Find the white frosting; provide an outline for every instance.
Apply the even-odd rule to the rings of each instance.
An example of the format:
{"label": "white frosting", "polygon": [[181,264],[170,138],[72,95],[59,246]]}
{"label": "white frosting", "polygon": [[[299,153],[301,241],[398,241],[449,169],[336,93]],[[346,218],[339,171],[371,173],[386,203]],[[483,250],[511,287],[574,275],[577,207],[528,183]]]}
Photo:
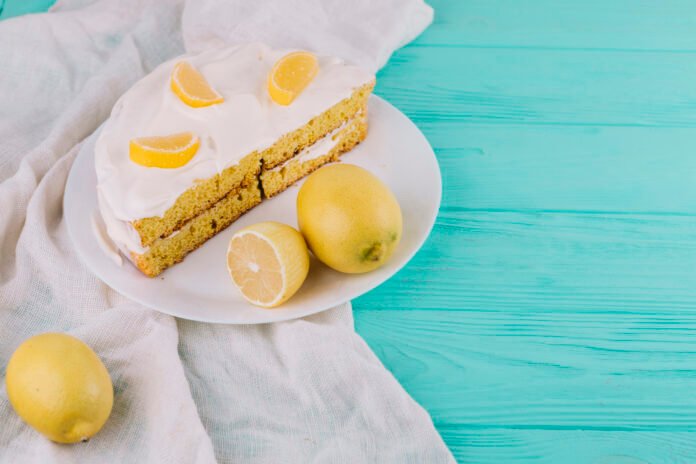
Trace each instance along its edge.
{"label": "white frosting", "polygon": [[[315,78],[290,106],[282,106],[273,102],[267,94],[267,76],[275,62],[290,50],[272,50],[263,44],[249,44],[208,51],[198,55],[180,57],[163,64],[136,84],[117,102],[96,143],[95,161],[101,207],[110,236],[130,250],[141,252],[135,245],[133,230],[118,230],[112,221],[126,221],[155,216],[162,216],[181,194],[199,180],[208,178],[234,164],[251,152],[269,147],[283,135],[305,125],[309,120],[350,95],[354,89],[374,79],[373,75],[355,66],[348,65],[337,58],[318,56],[319,70]],[[132,162],[128,153],[129,141],[135,137],[166,135],[190,130],[201,138],[201,146],[193,159],[183,167],[174,169],[148,168]],[[191,108],[184,103],[170,90],[170,77],[173,66],[182,59],[188,61],[202,73],[214,89],[224,97],[224,103],[202,108]]]}
{"label": "white frosting", "polygon": [[142,254],[149,249],[142,246],[140,237],[129,221],[123,221],[116,218],[110,206],[105,202],[103,192],[97,189],[97,198],[101,215],[105,225],[108,235],[125,256],[131,259],[130,252],[134,252],[138,254]]}
{"label": "white frosting", "polygon": [[112,240],[107,235],[103,224],[100,217],[96,213],[92,215],[91,222],[92,230],[97,239],[98,244],[107,256],[119,266],[122,266],[123,261],[118,248]]}

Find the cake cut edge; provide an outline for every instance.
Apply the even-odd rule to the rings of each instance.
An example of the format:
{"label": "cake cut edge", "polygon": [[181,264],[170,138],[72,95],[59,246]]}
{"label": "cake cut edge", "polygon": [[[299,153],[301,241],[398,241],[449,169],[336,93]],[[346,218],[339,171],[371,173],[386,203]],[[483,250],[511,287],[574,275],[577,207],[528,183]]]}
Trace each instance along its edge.
{"label": "cake cut edge", "polygon": [[226,228],[243,214],[262,202],[262,197],[258,182],[253,182],[249,185],[243,186],[238,190],[231,192],[216,203],[211,207],[189,221],[177,231],[165,238],[158,239],[142,254],[131,252],[130,257],[135,266],[144,274],[149,277],[156,277],[168,268],[182,261],[187,255]]}

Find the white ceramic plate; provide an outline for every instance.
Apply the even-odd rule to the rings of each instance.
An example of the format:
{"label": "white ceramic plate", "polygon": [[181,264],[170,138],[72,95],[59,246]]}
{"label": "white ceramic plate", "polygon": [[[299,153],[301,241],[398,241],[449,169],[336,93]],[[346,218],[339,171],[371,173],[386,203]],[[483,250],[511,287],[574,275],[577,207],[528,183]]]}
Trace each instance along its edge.
{"label": "white ceramic plate", "polygon": [[64,212],[70,237],[81,258],[98,277],[115,290],[132,299],[152,308],[177,317],[213,323],[252,324],[288,320],[316,313],[362,295],[387,280],[406,264],[422,245],[434,224],[441,197],[441,177],[435,156],[428,142],[415,125],[397,109],[378,97],[372,96],[369,103],[369,132],[364,142],[341,158],[343,162],[359,165],[371,171],[389,186],[396,196],[402,208],[404,228],[402,239],[395,253],[385,266],[368,274],[350,275],[334,271],[313,259],[309,276],[298,293],[279,308],[270,310],[258,308],[246,302],[232,284],[226,268],[226,250],[230,237],[239,229],[258,222],[272,220],[286,223],[296,227],[296,197],[301,181],[278,196],[263,202],[176,265],[156,278],[145,277],[127,259],[120,267],[101,248],[93,232],[92,218],[97,212],[94,158],[94,137],[84,144],[73,165],[67,181],[64,199]]}

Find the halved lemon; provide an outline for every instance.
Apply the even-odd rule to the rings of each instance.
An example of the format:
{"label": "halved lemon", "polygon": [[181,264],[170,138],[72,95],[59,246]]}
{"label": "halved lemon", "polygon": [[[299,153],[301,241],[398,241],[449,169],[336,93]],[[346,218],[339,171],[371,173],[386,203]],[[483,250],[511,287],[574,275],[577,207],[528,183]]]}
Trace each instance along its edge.
{"label": "halved lemon", "polygon": [[222,103],[225,99],[211,87],[203,75],[188,62],[183,61],[176,64],[172,72],[171,79],[171,89],[183,102],[192,107],[204,107]]}
{"label": "halved lemon", "polygon": [[270,96],[273,101],[281,105],[289,105],[305,88],[314,78],[319,70],[318,61],[315,55],[309,52],[303,51],[298,51],[286,55],[276,62],[269,75],[268,80],[268,91]]}
{"label": "halved lemon", "polygon": [[227,267],[233,282],[249,302],[255,305],[269,308],[277,306],[286,301],[297,292],[306,278],[309,268],[309,252],[303,237],[298,231],[287,225],[276,222],[264,222],[247,227],[234,234],[230,241],[227,253]]}
{"label": "halved lemon", "polygon": [[200,142],[199,137],[190,132],[185,132],[164,136],[143,137],[134,139],[130,141],[129,151],[130,159],[137,164],[147,167],[170,168],[177,168],[185,165],[193,158],[200,146]]}

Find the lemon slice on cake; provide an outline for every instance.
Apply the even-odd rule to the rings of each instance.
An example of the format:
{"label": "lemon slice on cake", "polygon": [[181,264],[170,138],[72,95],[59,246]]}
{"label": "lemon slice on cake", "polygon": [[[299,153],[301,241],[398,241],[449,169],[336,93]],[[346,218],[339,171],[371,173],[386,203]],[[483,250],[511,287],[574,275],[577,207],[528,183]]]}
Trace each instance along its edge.
{"label": "lemon slice on cake", "polygon": [[319,70],[318,61],[315,55],[309,52],[303,51],[298,51],[286,55],[276,62],[269,75],[268,80],[268,91],[270,96],[273,101],[281,105],[289,105],[305,88],[314,78]]}
{"label": "lemon slice on cake", "polygon": [[171,75],[171,89],[183,102],[192,107],[204,107],[222,103],[225,99],[211,87],[203,75],[188,62],[183,61],[176,64]]}
{"label": "lemon slice on cake", "polygon": [[227,253],[227,263],[229,272],[233,282],[249,302],[255,305],[269,308],[277,306],[286,301],[297,292],[306,278],[309,268],[309,252],[303,237],[298,231],[287,225],[275,222],[263,222],[248,227],[239,231],[231,238]]}
{"label": "lemon slice on cake", "polygon": [[147,167],[170,168],[177,168],[185,165],[191,160],[198,150],[200,145],[200,138],[191,132],[185,132],[164,136],[143,137],[134,139],[130,141],[129,154],[131,160],[140,165]]}

